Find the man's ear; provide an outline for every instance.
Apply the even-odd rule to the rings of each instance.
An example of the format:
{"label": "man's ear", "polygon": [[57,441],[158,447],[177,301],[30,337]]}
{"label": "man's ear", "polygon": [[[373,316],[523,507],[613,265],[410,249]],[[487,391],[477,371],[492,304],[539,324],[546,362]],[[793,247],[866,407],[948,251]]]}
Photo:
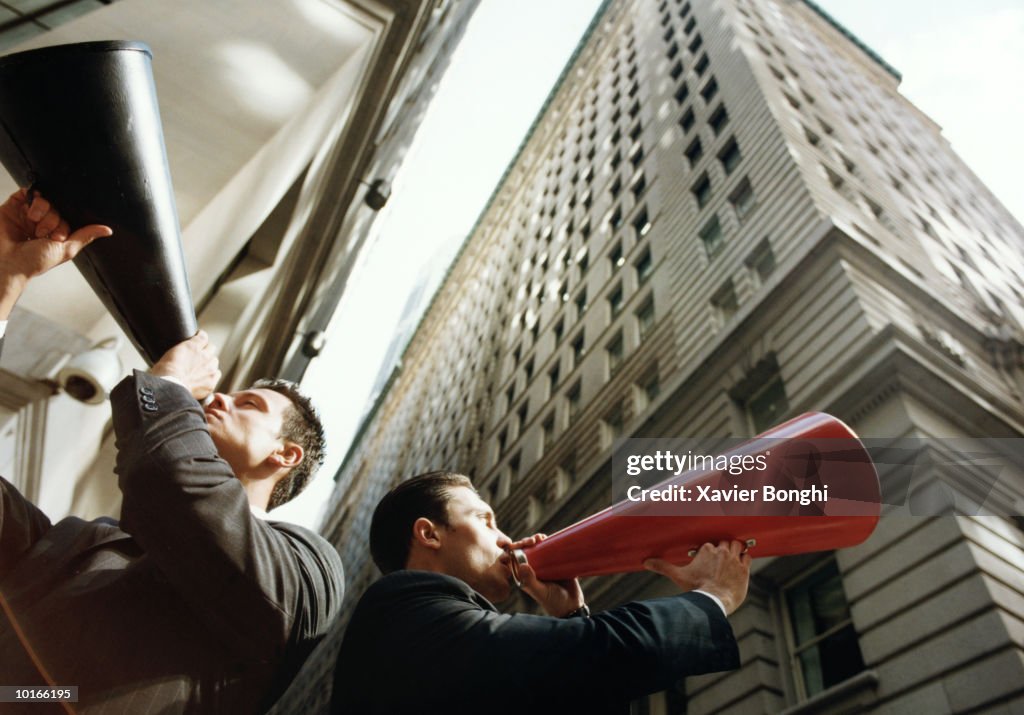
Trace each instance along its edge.
{"label": "man's ear", "polygon": [[420,517],[413,523],[413,539],[414,543],[429,549],[435,550],[441,548],[441,541],[440,530],[437,525],[429,519],[424,517]]}
{"label": "man's ear", "polygon": [[299,465],[304,457],[304,452],[301,446],[292,442],[284,442],[282,447],[271,454],[268,458],[272,464],[280,468],[291,469]]}

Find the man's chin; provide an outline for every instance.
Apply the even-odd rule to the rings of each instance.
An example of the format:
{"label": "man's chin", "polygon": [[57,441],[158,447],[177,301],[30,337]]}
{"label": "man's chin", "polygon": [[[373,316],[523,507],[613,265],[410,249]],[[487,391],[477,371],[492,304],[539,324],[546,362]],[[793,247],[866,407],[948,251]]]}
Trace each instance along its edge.
{"label": "man's chin", "polygon": [[512,578],[510,574],[503,574],[504,580],[497,581],[492,585],[493,593],[489,598],[492,602],[497,603],[506,600],[512,595],[514,588]]}

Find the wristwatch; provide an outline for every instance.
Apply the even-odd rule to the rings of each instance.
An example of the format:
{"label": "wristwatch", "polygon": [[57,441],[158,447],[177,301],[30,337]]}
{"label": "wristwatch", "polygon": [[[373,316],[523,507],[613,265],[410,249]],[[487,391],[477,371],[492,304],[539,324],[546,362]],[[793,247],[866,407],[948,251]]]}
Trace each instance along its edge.
{"label": "wristwatch", "polygon": [[585,617],[591,617],[591,611],[589,607],[584,603],[583,605],[569,613],[563,616],[562,618]]}

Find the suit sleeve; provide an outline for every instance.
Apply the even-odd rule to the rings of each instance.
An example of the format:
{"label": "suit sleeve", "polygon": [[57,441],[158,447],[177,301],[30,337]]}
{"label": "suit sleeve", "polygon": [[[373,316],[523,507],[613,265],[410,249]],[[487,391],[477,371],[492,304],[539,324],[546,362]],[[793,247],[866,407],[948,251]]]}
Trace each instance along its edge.
{"label": "suit sleeve", "polygon": [[[400,653],[431,653],[438,666],[411,661],[394,667],[416,681],[407,685],[430,701],[443,702],[446,691],[462,693],[468,702],[512,689],[527,712],[535,707],[545,712],[562,707],[571,708],[583,693],[594,702],[627,700],[668,688],[685,676],[736,668],[739,664],[738,649],[728,620],[711,599],[696,593],[629,603],[589,618],[562,619],[524,614],[504,615],[482,607],[456,585],[457,580],[409,573],[409,580],[375,603],[352,636],[358,647],[341,649],[357,660],[383,640],[391,661]],[[342,694],[360,691],[360,685],[350,680],[340,659],[336,673]]]}
{"label": "suit sleeve", "polygon": [[111,396],[117,454],[116,467],[123,496],[122,528],[132,534],[174,587],[225,641],[226,645],[251,656],[273,653],[288,645],[322,637],[340,607],[343,587],[340,557],[326,541],[301,527],[262,521],[252,516],[244,489],[213,445],[202,409],[184,387],[138,371],[117,386]]}
{"label": "suit sleeve", "polygon": [[32,548],[51,526],[50,521],[40,509],[26,499],[11,483],[0,477],[0,580],[4,577],[22,555]]}
{"label": "suit sleeve", "polygon": [[678,596],[630,603],[588,618],[560,619],[526,614],[502,615],[490,613],[478,622],[469,624],[470,639],[479,643],[477,657],[497,656],[496,670],[515,673],[518,686],[537,693],[584,692],[603,693],[607,698],[626,700],[669,688],[683,677],[739,667],[738,650],[728,621],[711,599],[701,595],[685,594]]}

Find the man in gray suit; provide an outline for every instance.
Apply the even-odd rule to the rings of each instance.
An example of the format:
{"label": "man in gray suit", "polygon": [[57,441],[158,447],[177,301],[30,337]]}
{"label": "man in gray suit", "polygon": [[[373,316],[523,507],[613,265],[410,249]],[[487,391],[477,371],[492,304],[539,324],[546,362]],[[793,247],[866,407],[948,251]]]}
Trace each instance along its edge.
{"label": "man in gray suit", "polygon": [[[118,385],[111,396],[117,454],[116,469],[123,496],[122,521],[67,518],[55,524],[4,480],[0,485],[0,685],[79,686],[75,713],[259,712],[279,696],[339,611],[343,593],[342,567],[336,551],[318,535],[300,527],[266,519],[266,511],[298,494],[322,459],[323,432],[313,407],[290,382],[266,380],[235,394],[216,394],[205,409],[196,401],[210,394],[220,375],[212,346],[203,332],[169,350],[148,372],[137,371]],[[111,233],[105,226],[89,226],[73,233],[45,201],[19,192],[0,207],[0,321],[4,321],[28,280],[73,257],[87,242]],[[26,713],[48,712],[50,705],[24,704]]]}

